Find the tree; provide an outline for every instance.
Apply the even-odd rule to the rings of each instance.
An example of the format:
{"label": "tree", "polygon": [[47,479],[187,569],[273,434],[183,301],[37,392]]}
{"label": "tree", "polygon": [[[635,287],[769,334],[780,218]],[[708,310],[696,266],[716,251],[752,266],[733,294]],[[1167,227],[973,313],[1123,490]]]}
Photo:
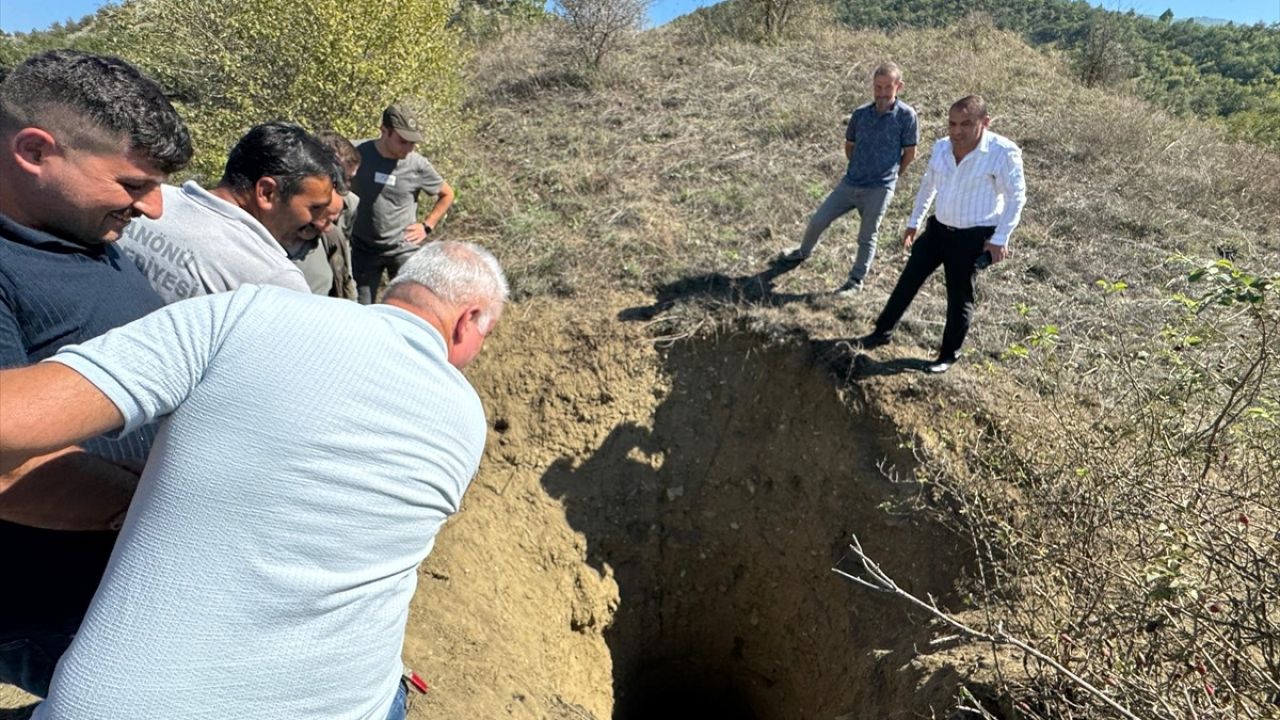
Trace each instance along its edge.
{"label": "tree", "polygon": [[630,36],[642,28],[653,0],[554,0],[554,11],[564,20],[567,33],[574,50],[585,63],[592,67],[599,67],[606,56],[615,50]]}
{"label": "tree", "polygon": [[448,0],[312,0],[304,4],[291,0],[140,0],[117,8],[105,19],[119,55],[138,63],[173,93],[195,137],[197,155],[193,168],[207,176],[220,176],[227,149],[252,125],[271,119],[291,120],[313,129],[330,128],[354,138],[374,134],[381,112],[390,102],[429,97],[432,104],[419,110],[436,124],[457,104],[460,94],[459,71],[462,64],[456,32],[446,27],[452,7]]}
{"label": "tree", "polygon": [[1116,23],[1103,20],[1096,20],[1089,25],[1085,39],[1076,54],[1076,69],[1079,77],[1086,86],[1093,87],[1118,82],[1129,77],[1132,62],[1121,38],[1121,30]]}
{"label": "tree", "polygon": [[787,31],[793,20],[809,3],[805,0],[749,0],[748,5],[765,40],[774,41],[781,39]]}

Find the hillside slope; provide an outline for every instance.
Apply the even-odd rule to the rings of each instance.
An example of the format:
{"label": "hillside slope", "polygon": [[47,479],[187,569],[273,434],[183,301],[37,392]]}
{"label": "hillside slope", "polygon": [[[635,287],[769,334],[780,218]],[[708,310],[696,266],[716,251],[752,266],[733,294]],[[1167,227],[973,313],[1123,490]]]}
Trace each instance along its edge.
{"label": "hillside slope", "polygon": [[[856,334],[866,328],[895,277],[902,255],[895,249],[932,141],[943,134],[948,103],[969,92],[986,95],[993,112],[992,129],[1017,141],[1024,150],[1030,197],[1011,261],[991,272],[984,284],[985,302],[971,347],[986,356],[1000,353],[1026,329],[1014,303],[1025,303],[1058,320],[1064,342],[1089,342],[1114,330],[1096,324],[1097,278],[1127,281],[1136,327],[1152,315],[1141,308],[1183,271],[1165,261],[1176,253],[1211,259],[1225,252],[1247,267],[1276,267],[1280,252],[1275,222],[1280,218],[1280,156],[1248,146],[1231,144],[1205,125],[1167,117],[1135,99],[1083,88],[1061,67],[1012,36],[981,25],[895,34],[830,30],[775,48],[725,42],[702,43],[693,25],[655,30],[595,86],[562,65],[538,38],[514,38],[478,56],[473,73],[473,108],[479,120],[475,140],[446,161],[467,197],[451,221],[455,232],[500,246],[520,293],[590,293],[601,286],[649,289],[709,273],[746,277],[763,270],[773,255],[797,242],[806,220],[843,172],[843,128],[851,108],[867,100],[867,74],[880,60],[893,59],[906,70],[905,100],[920,110],[922,131],[921,159],[902,181],[882,228],[882,257],[870,280],[874,291],[849,304],[807,296],[839,285],[852,252],[852,230],[847,221],[830,229],[813,261],[778,281],[778,291],[800,295],[790,311],[806,324],[834,320],[831,329]],[[918,315],[938,318],[938,305],[926,304]],[[916,327],[930,343],[933,329]]]}

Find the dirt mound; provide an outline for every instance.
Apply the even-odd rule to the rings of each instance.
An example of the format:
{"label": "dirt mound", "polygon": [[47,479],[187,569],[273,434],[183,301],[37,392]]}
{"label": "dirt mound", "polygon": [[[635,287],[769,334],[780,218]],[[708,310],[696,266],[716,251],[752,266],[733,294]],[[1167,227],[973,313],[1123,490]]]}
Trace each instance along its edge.
{"label": "dirt mound", "polygon": [[947,598],[965,562],[943,530],[883,511],[898,489],[881,472],[882,461],[908,463],[892,429],[843,397],[805,343],[778,346],[750,334],[727,334],[656,350],[638,326],[615,323],[605,306],[584,317],[581,303],[541,301],[514,308],[471,376],[484,397],[493,430],[486,459],[462,513],[446,528],[422,573],[405,655],[434,685],[413,711],[414,717],[721,718],[768,720],[925,714],[951,700],[956,674],[917,658],[912,646],[927,646],[927,629],[900,606],[852,587],[831,573],[853,531],[908,589]]}

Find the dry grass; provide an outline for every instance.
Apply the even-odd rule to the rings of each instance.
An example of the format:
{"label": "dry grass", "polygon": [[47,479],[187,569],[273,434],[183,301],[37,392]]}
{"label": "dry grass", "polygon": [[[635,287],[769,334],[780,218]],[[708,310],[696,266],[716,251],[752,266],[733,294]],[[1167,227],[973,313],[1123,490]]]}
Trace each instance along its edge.
{"label": "dry grass", "polygon": [[[1067,340],[1112,332],[1094,323],[1098,279],[1125,280],[1140,333],[1159,326],[1158,315],[1144,310],[1180,272],[1165,263],[1174,252],[1212,258],[1218,248],[1234,251],[1244,265],[1275,266],[1280,247],[1273,228],[1280,217],[1280,158],[1246,146],[1231,145],[1209,127],[1166,118],[1136,100],[1078,86],[1060,63],[989,27],[970,25],[943,32],[866,33],[830,29],[773,48],[735,42],[698,43],[699,33],[671,26],[647,34],[638,47],[595,76],[568,71],[549,36],[514,36],[479,53],[471,82],[478,131],[451,168],[464,198],[453,220],[453,230],[499,249],[521,294],[589,292],[600,284],[647,289],[712,272],[745,277],[762,271],[773,254],[797,242],[804,223],[843,171],[842,133],[849,109],[866,100],[868,73],[877,61],[893,58],[907,70],[906,99],[922,113],[923,154],[942,129],[950,100],[972,91],[986,95],[994,108],[994,128],[1024,146],[1031,195],[1012,261],[990,273],[984,285],[984,306],[971,347],[991,358],[1024,337],[1033,322],[1056,323]],[[865,302],[835,313],[861,331],[894,280],[901,255],[896,242],[918,183],[923,161],[904,180],[882,228],[882,256]],[[829,230],[814,260],[779,281],[778,290],[800,294],[830,289],[841,281],[852,253],[855,227],[846,219]],[[943,300],[938,292],[922,297],[906,328],[931,344]],[[827,311],[831,303],[813,297],[801,305]]]}
{"label": "dry grass", "polygon": [[[1169,118],[1130,96],[1076,84],[1064,63],[976,20],[944,31],[854,32],[811,21],[799,38],[768,47],[720,38],[701,20],[658,29],[596,75],[569,72],[550,34],[511,36],[478,53],[471,82],[476,131],[451,167],[461,198],[449,232],[493,246],[509,270],[517,295],[559,294],[589,301],[600,289],[639,289],[656,293],[669,337],[684,337],[721,321],[803,329],[832,347],[869,329],[905,258],[896,245],[933,139],[943,134],[947,105],[964,94],[983,93],[993,108],[993,128],[1023,146],[1030,197],[1011,260],[985,273],[965,368],[937,386],[937,411],[970,423],[970,435],[942,433],[921,448],[926,473],[968,513],[975,544],[992,562],[984,591],[1025,631],[1094,643],[1075,665],[1141,702],[1144,718],[1193,709],[1211,718],[1228,711],[1191,678],[1159,674],[1209,648],[1196,638],[1226,617],[1196,610],[1195,599],[1152,592],[1151,570],[1183,550],[1197,556],[1174,569],[1187,584],[1218,587],[1218,597],[1247,598],[1251,576],[1228,569],[1233,562],[1280,563],[1234,522],[1241,511],[1266,528],[1275,525],[1270,494],[1280,452],[1276,419],[1231,416],[1232,431],[1207,444],[1209,421],[1239,402],[1247,382],[1255,407],[1280,411],[1280,375],[1268,364],[1246,377],[1249,361],[1277,353],[1248,314],[1237,308],[1191,315],[1170,297],[1188,291],[1187,263],[1225,256],[1261,275],[1275,275],[1280,261],[1280,155],[1231,142],[1209,125]],[[839,302],[826,293],[843,279],[855,248],[856,225],[846,220],[831,227],[813,259],[785,275],[762,274],[777,253],[797,243],[808,217],[843,172],[842,133],[850,109],[867,100],[869,71],[882,60],[894,60],[906,70],[905,100],[921,111],[922,159],[903,180],[882,228],[881,255],[861,297]],[[924,290],[901,328],[901,341],[928,355],[941,332],[945,295],[939,283]],[[1055,717],[1103,717],[1066,688],[1023,710]],[[1235,708],[1238,717],[1259,717],[1258,688],[1280,679],[1251,671],[1231,675],[1255,700]],[[1153,650],[1154,636],[1133,634],[1144,613],[1166,613],[1168,648]],[[1274,614],[1262,613],[1261,640],[1277,644]],[[1142,651],[1147,669],[1112,661],[1121,653]],[[1207,343],[1188,353],[1179,335],[1195,330]],[[1199,699],[1162,704],[1161,692],[1189,692]],[[1254,646],[1234,658],[1237,668],[1261,657]],[[1212,647],[1245,647],[1239,632]],[[1187,531],[1172,541],[1162,527]]]}

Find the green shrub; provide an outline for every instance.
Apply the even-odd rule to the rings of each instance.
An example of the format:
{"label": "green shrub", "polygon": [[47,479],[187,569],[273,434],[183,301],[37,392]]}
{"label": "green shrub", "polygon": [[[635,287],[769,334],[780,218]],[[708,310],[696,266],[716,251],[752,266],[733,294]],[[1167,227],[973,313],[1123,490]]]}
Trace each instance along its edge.
{"label": "green shrub", "polygon": [[383,109],[392,101],[428,99],[419,110],[435,134],[448,125],[460,94],[459,71],[462,65],[457,32],[447,27],[453,4],[445,0],[404,0],[392,3],[375,0],[314,0],[305,4],[289,0],[140,0],[106,14],[104,34],[114,39],[118,54],[139,64],[175,94],[179,107],[191,127],[198,151],[192,169],[208,177],[219,177],[227,149],[253,124],[274,119],[292,120],[312,129],[329,128],[354,138],[374,135]]}

